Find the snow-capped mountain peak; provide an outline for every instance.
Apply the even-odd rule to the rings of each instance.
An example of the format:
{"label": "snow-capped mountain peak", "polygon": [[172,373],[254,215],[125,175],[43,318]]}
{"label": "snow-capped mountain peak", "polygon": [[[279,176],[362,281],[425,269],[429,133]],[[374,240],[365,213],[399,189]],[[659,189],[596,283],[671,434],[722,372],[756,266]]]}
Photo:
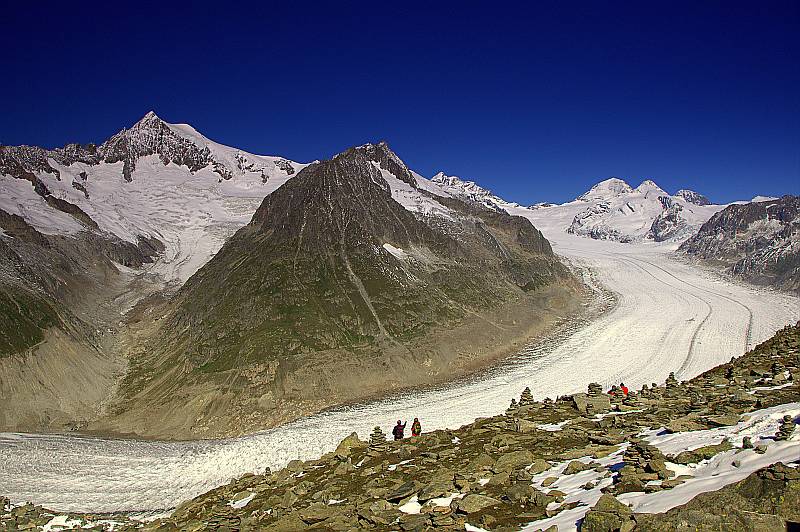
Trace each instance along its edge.
{"label": "snow-capped mountain peak", "polygon": [[628,193],[634,190],[623,180],[612,176],[611,178],[601,181],[593,186],[585,193],[576,199],[583,201],[588,201],[600,199],[608,199],[619,196],[621,194]]}
{"label": "snow-capped mountain peak", "polygon": [[669,194],[660,187],[652,180],[646,179],[637,187],[636,187],[635,191],[645,195],[646,196],[656,196],[660,195],[665,196],[669,196]]}
{"label": "snow-capped mountain peak", "polygon": [[680,197],[686,200],[687,202],[702,206],[711,204],[711,201],[705,196],[699,193],[692,190],[686,189],[682,189],[675,193],[675,197]]}
{"label": "snow-capped mountain peak", "polygon": [[482,187],[471,181],[464,180],[456,176],[451,176],[447,175],[443,172],[439,172],[431,178],[431,182],[437,185],[447,194],[478,203],[495,211],[504,212],[506,207],[518,205],[514,203],[510,203],[495,195],[489,190]]}
{"label": "snow-capped mountain peak", "polygon": [[30,146],[0,146],[0,210],[22,217],[36,229],[46,234],[73,235],[86,230],[98,232],[104,238],[136,245],[142,240],[156,239],[166,248],[157,268],[166,281],[183,281],[220,248],[227,237],[249,221],[256,208],[265,197],[306,166],[283,158],[252,154],[214,142],[187,124],[168,124],[151,110],[134,124],[120,131],[100,145],[70,145],[51,150]]}
{"label": "snow-capped mountain peak", "polygon": [[612,178],[600,182],[579,198],[586,206],[575,213],[568,232],[597,239],[615,240],[625,242],[644,240],[662,241],[667,240],[675,241],[688,237],[702,225],[711,215],[722,207],[713,205],[703,196],[693,191],[685,190],[673,196],[666,192],[652,180],[647,179],[634,189],[620,179]]}

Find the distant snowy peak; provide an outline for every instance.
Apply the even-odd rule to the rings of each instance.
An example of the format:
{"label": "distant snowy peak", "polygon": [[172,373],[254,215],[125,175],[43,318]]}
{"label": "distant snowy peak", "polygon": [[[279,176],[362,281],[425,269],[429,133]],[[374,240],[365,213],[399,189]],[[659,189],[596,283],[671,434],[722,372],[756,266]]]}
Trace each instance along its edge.
{"label": "distant snowy peak", "polygon": [[495,195],[491,191],[476,184],[475,182],[463,180],[456,176],[448,176],[443,172],[439,172],[431,178],[431,182],[437,185],[444,191],[453,196],[480,204],[490,209],[500,212],[505,212],[505,208],[517,204],[510,203]]}
{"label": "distant snowy peak", "polygon": [[680,197],[690,203],[701,206],[710,205],[711,201],[705,196],[699,193],[692,190],[686,189],[682,189],[675,193],[675,197]]}
{"label": "distant snowy peak", "polygon": [[143,156],[157,155],[165,165],[172,163],[186,167],[192,172],[208,167],[223,179],[228,179],[250,172],[261,173],[264,180],[277,171],[289,175],[294,174],[297,170],[292,162],[282,158],[254,155],[212,141],[187,124],[168,124],[151,111],[129,129],[124,129],[100,146],[99,151],[107,162],[124,161],[123,175],[129,182],[137,160]]}
{"label": "distant snowy peak", "polygon": [[156,155],[165,166],[171,163],[185,167],[193,173],[207,167],[225,180],[250,172],[259,173],[265,182],[273,174],[293,175],[297,170],[297,164],[279,157],[257,156],[213,142],[186,124],[168,124],[151,111],[129,128],[125,128],[98,146],[93,144],[69,144],[64,147],[51,150],[30,146],[0,146],[0,173],[30,180],[36,173],[48,173],[60,179],[58,165],[68,167],[76,163],[93,166],[103,163],[111,164],[122,163],[121,174],[125,181],[131,182],[139,158]]}
{"label": "distant snowy peak", "polygon": [[772,201],[780,199],[781,198],[769,196],[758,195],[749,200],[753,203]]}
{"label": "distant snowy peak", "polygon": [[631,242],[644,240],[661,241],[675,241],[688,238],[715,212],[722,207],[712,206],[706,197],[689,190],[683,190],[674,197],[648,178],[634,189],[620,179],[612,178],[599,183],[577,199],[588,204],[584,209],[576,213],[567,231],[579,235],[597,239]]}
{"label": "distant snowy peak", "polygon": [[252,154],[214,142],[187,124],[169,124],[150,111],[132,126],[123,129],[101,144],[69,144],[61,148],[47,149],[34,146],[0,146],[0,211],[21,217],[36,230],[48,235],[77,235],[86,231],[114,246],[156,241],[165,247],[163,258],[155,267],[167,282],[182,282],[219,250],[227,237],[249,221],[261,201],[307,165],[276,157]]}
{"label": "distant snowy peak", "polygon": [[650,196],[656,197],[661,196],[669,196],[669,194],[660,187],[653,181],[648,179],[641,183],[638,187],[636,187],[635,191],[649,197]]}
{"label": "distant snowy peak", "polygon": [[625,193],[633,192],[633,188],[620,178],[612,177],[596,184],[588,191],[576,199],[586,201],[601,199],[609,199]]}

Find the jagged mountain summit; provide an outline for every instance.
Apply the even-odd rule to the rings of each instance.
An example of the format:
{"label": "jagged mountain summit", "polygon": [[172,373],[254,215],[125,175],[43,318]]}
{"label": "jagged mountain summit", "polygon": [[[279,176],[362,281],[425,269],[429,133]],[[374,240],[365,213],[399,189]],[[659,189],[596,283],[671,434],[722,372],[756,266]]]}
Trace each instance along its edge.
{"label": "jagged mountain summit", "polygon": [[711,201],[705,196],[699,193],[692,190],[686,189],[682,189],[676,192],[675,196],[681,197],[690,203],[701,206],[711,205]]}
{"label": "jagged mountain summit", "polygon": [[[434,382],[481,361],[498,341],[467,330],[483,320],[499,324],[513,337],[539,322],[551,308],[569,306],[569,275],[552,252],[549,243],[528,221],[450,195],[411,171],[384,143],[354,147],[328,160],[309,165],[263,201],[249,224],[227,241],[219,253],[186,282],[175,299],[158,312],[165,317],[151,323],[150,340],[132,360],[132,370],[123,382],[111,426],[118,430],[140,429],[143,433],[165,435],[176,429],[204,435],[243,432],[242,419],[248,419],[250,429],[293,418],[304,409],[316,409],[414,383]],[[512,308],[532,310],[534,321],[507,314]],[[180,397],[194,397],[189,405]]]}
{"label": "jagged mountain summit", "polygon": [[733,274],[757,283],[780,287],[800,292],[800,197],[787,195],[779,199],[761,201],[738,205],[730,205],[715,215],[702,226],[697,234],[682,244],[678,251],[714,264],[721,264]]}
{"label": "jagged mountain summit", "polygon": [[618,178],[610,178],[597,184],[570,204],[576,206],[587,205],[576,213],[567,231],[582,236],[598,239],[625,242],[648,241],[678,241],[688,238],[712,215],[723,207],[711,205],[707,198],[690,190],[681,190],[673,196],[666,192],[653,181],[648,179],[635,188]]}
{"label": "jagged mountain summit", "polygon": [[220,248],[226,237],[246,223],[260,201],[305,165],[277,157],[255,155],[211,141],[188,125],[167,123],[150,111],[132,127],[122,130],[98,146],[71,144],[52,150],[29,146],[0,146],[0,210],[21,217],[37,230],[49,235],[76,235],[89,231],[131,253],[141,252],[145,261],[153,259],[152,247],[163,248],[164,258],[154,272],[166,282],[182,283]]}
{"label": "jagged mountain summit", "polygon": [[482,187],[471,181],[466,181],[456,176],[448,176],[443,172],[439,172],[431,178],[432,182],[438,185],[441,189],[454,196],[462,198],[472,202],[478,203],[490,209],[500,212],[505,212],[508,207],[517,207],[518,204],[507,201],[495,195],[489,190]]}

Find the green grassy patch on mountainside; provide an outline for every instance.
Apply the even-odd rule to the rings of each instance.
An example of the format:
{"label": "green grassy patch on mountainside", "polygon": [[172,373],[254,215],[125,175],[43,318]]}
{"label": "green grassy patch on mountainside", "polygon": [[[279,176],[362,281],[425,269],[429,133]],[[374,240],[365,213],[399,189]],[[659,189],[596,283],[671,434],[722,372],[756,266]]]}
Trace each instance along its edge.
{"label": "green grassy patch on mountainside", "polygon": [[0,289],[0,357],[18,353],[35,345],[44,339],[44,330],[59,323],[57,315],[50,305],[32,295],[19,290],[4,287]]}

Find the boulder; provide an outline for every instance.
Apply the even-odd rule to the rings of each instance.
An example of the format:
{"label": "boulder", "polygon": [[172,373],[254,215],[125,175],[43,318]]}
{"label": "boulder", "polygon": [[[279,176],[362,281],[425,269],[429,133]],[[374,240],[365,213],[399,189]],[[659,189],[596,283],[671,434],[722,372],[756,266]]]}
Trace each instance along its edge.
{"label": "boulder", "polygon": [[572,475],[584,471],[588,470],[593,469],[593,466],[584,463],[577,460],[574,460],[569,463],[562,474],[567,475]]}
{"label": "boulder", "polygon": [[461,513],[470,514],[478,512],[491,507],[502,506],[502,502],[494,498],[478,494],[468,494],[463,499],[454,501],[457,511]]}
{"label": "boulder", "polygon": [[349,457],[353,449],[366,446],[366,444],[360,440],[356,432],[353,432],[339,443],[334,453],[339,459],[344,459]]}
{"label": "boulder", "polygon": [[581,525],[581,532],[605,532],[626,531],[633,530],[635,524],[632,518],[632,510],[625,505],[619,502],[616,498],[609,494],[604,494],[597,503],[585,516]]}
{"label": "boulder", "polygon": [[498,458],[494,465],[494,470],[498,472],[510,471],[530,465],[535,460],[531,452],[526,450],[521,450],[504,454]]}
{"label": "boulder", "polygon": [[552,467],[550,463],[543,459],[537,459],[528,467],[528,471],[533,475],[536,475],[548,470]]}
{"label": "boulder", "polygon": [[607,394],[595,395],[590,395],[582,393],[572,395],[571,400],[574,407],[583,414],[605,412],[611,410],[611,402],[610,398]]}

